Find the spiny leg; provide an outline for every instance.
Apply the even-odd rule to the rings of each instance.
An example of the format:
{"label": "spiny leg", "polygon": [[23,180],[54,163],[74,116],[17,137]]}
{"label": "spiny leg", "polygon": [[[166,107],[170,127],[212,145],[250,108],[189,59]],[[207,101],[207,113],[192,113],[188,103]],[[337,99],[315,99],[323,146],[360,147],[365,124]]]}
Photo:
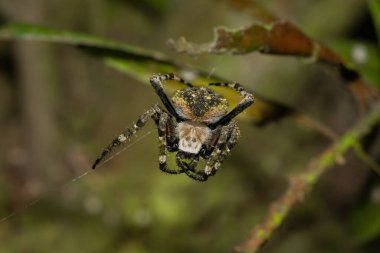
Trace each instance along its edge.
{"label": "spiny leg", "polygon": [[190,164],[189,162],[190,171],[194,171],[197,166],[199,162],[199,156],[193,156],[191,159]]}
{"label": "spiny leg", "polygon": [[163,113],[160,118],[158,124],[158,128],[159,148],[159,167],[161,171],[171,174],[179,174],[184,172],[181,170],[173,170],[168,168],[167,161],[167,145],[168,135],[167,131],[168,129],[167,127],[169,123],[170,117],[165,113]]}
{"label": "spiny leg", "polygon": [[230,134],[230,125],[224,127],[222,127],[218,140],[215,146],[208,159],[205,167],[204,172],[207,175],[211,175],[213,171],[213,166],[217,157],[219,156],[224,145],[226,145],[226,143]]}
{"label": "spiny leg", "polygon": [[224,144],[226,145],[215,147],[220,150],[219,155],[216,156],[216,159],[213,159],[214,163],[212,164],[210,168],[211,172],[210,175],[214,175],[221,165],[226,157],[230,154],[231,151],[237,143],[237,141],[240,136],[240,131],[237,126],[235,126],[231,129],[227,142]]}
{"label": "spiny leg", "polygon": [[154,75],[150,78],[150,82],[163,103],[171,115],[172,115],[178,120],[183,120],[183,119],[177,112],[173,106],[171,102],[165,93],[163,89],[163,82],[166,80],[172,80],[180,82],[190,87],[194,87],[191,84],[186,82],[181,78],[171,73],[169,74],[158,74]]}
{"label": "spiny leg", "polygon": [[196,155],[191,157],[190,159],[191,159],[190,163],[184,162],[183,159],[184,158],[181,153],[177,153],[176,160],[177,165],[182,169],[182,172],[186,173],[187,176],[195,180],[200,181],[206,181],[208,177],[209,176],[205,175],[203,171],[196,171],[195,168],[197,167],[199,160],[199,156]]}
{"label": "spiny leg", "polygon": [[[206,181],[208,177],[209,176],[205,175],[203,171],[196,171],[195,168],[197,167],[199,160],[199,155],[195,155],[187,156],[189,155],[182,152],[178,152],[176,156],[176,162],[178,166],[183,170],[180,171],[186,173],[186,175],[195,180],[202,181]],[[184,159],[190,159],[190,162],[188,163],[182,160]]]}
{"label": "spiny leg", "polygon": [[243,98],[235,108],[226,115],[214,123],[207,125],[212,129],[214,129],[220,125],[227,125],[231,120],[248,107],[254,102],[254,98],[253,94],[249,92],[242,86],[238,83],[237,82],[234,82],[230,83],[211,83],[208,85],[215,86],[221,86],[228,87],[240,93],[241,97]]}
{"label": "spiny leg", "polygon": [[166,146],[167,152],[174,152],[178,151],[178,140],[176,130],[174,119],[173,117],[169,116],[167,121],[166,124],[165,136],[166,138]]}
{"label": "spiny leg", "polygon": [[179,77],[172,73],[169,73],[165,74],[158,74],[152,75],[151,80],[152,82],[154,78],[157,81],[155,81],[157,84],[158,82],[162,89],[162,82],[166,80],[171,80],[180,82],[189,87],[193,87],[193,85],[191,83],[187,82],[183,79],[180,77]]}
{"label": "spiny leg", "polygon": [[205,174],[210,175],[214,175],[224,160],[230,152],[233,147],[235,146],[240,135],[240,131],[234,121],[228,125],[224,127],[222,127],[219,139],[215,147],[206,164],[205,171],[204,169]]}
{"label": "spiny leg", "polygon": [[196,171],[192,168],[189,166],[187,166],[187,170],[183,171],[191,178],[200,181],[207,181],[208,177],[215,174],[216,170],[214,169],[214,165],[218,156],[221,152],[221,148],[220,147],[224,145],[228,141],[229,133],[229,126],[227,126],[221,129],[223,130],[221,131],[215,147],[211,152],[207,151],[205,152],[210,154],[203,156],[208,159],[204,170],[200,170]]}
{"label": "spiny leg", "polygon": [[187,176],[195,180],[203,182],[208,180],[209,175],[205,174],[204,171],[194,171],[194,169],[190,167],[190,165],[189,164],[185,164],[187,168],[187,169],[183,171],[185,172]]}
{"label": "spiny leg", "polygon": [[[190,155],[182,152],[178,152],[176,155],[176,163],[182,170],[182,172],[185,172],[187,170],[194,171],[198,164],[199,160],[199,156],[197,155]],[[185,162],[184,159],[190,159],[190,163]]]}
{"label": "spiny leg", "polygon": [[96,160],[92,166],[92,169],[95,169],[97,165],[105,160],[120,146],[131,138],[138,130],[144,126],[149,118],[154,118],[152,119],[158,120],[161,114],[163,113],[161,109],[156,105],[149,109],[139,117],[135,124],[130,128],[128,128],[119,135],[119,136],[112,140],[112,142],[103,150],[101,154]]}
{"label": "spiny leg", "polygon": [[220,137],[221,129],[223,129],[223,127],[220,128],[215,130],[212,135],[207,144],[201,149],[200,154],[203,159],[208,160],[210,157],[216,146],[218,142]]}
{"label": "spiny leg", "polygon": [[165,146],[162,144],[160,144],[159,151],[159,169],[164,172],[171,174],[179,174],[183,173],[183,170],[177,170],[169,169],[168,165],[167,164],[167,153],[166,146]]}

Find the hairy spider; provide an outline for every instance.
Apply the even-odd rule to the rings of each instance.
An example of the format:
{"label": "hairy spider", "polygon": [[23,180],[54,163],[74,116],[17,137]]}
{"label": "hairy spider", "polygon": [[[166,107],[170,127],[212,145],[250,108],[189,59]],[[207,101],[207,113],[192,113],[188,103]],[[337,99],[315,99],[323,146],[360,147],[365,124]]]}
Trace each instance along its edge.
{"label": "hairy spider", "polygon": [[[117,148],[132,137],[138,130],[144,126],[149,118],[153,119],[158,128],[159,148],[159,169],[167,173],[174,174],[186,173],[190,178],[201,181],[206,181],[210,175],[214,175],[230,151],[235,146],[240,135],[240,131],[233,119],[254,102],[253,94],[247,92],[239,83],[211,83],[208,85],[219,86],[226,86],[240,93],[242,99],[238,105],[228,113],[228,103],[226,99],[212,90],[204,87],[195,87],[173,74],[160,74],[151,76],[150,81],[157,94],[160,98],[167,111],[161,109],[158,105],[154,105],[139,117],[137,121],[132,127],[125,130],[107,146],[96,160],[92,167],[93,169],[104,160]],[[188,86],[188,88],[177,90],[171,100],[168,98],[163,89],[163,80],[174,80],[182,83]],[[167,156],[168,152],[176,152],[176,162],[179,169],[169,169],[167,163]],[[206,164],[204,169],[196,170],[200,157],[204,159]]]}

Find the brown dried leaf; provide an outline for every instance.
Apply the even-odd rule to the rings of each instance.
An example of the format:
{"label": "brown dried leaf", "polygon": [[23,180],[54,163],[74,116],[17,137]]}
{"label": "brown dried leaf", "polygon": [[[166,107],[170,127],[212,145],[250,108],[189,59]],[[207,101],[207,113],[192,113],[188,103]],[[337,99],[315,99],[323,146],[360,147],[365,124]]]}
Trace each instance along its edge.
{"label": "brown dried leaf", "polygon": [[319,62],[327,64],[336,68],[340,76],[348,85],[348,87],[357,100],[360,110],[363,111],[380,98],[379,93],[366,85],[359,72],[352,68],[336,53],[321,43],[315,41],[310,38],[290,22],[278,20],[266,24],[260,23],[255,23],[247,28],[239,29],[229,29],[220,27],[215,29],[215,37],[212,43],[198,44],[187,42],[185,38],[181,38],[177,41],[169,40],[167,44],[178,52],[193,55],[208,53],[213,54],[245,54],[256,51],[265,54],[282,55],[286,56],[303,57],[309,59],[309,62]]}

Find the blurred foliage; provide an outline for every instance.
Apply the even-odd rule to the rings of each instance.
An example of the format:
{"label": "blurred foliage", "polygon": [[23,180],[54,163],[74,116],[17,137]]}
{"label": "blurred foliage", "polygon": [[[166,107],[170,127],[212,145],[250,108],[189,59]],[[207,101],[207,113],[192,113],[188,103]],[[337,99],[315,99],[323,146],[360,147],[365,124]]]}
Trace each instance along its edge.
{"label": "blurred foliage", "polygon": [[368,203],[354,211],[350,218],[351,224],[350,222],[350,227],[353,233],[353,236],[356,241],[360,243],[365,243],[372,240],[376,239],[380,233],[380,205],[377,203]]}
{"label": "blurred foliage", "polygon": [[362,74],[364,79],[370,84],[375,86],[376,88],[380,89],[379,71],[380,69],[380,57],[378,48],[372,43],[367,43],[363,41],[359,42],[344,40],[346,41],[335,41],[328,44],[335,50],[340,53],[349,64],[356,69]]}
{"label": "blurred foliage", "polygon": [[368,4],[371,12],[373,21],[375,26],[378,40],[379,49],[380,51],[380,2],[375,0],[368,0]]}
{"label": "blurred foliage", "polygon": [[[234,80],[270,99],[260,97],[250,112],[242,115],[242,119],[262,119],[269,114],[264,108],[293,108],[313,117],[339,135],[358,120],[357,108],[342,82],[329,69],[292,59],[254,54],[243,56],[204,56],[190,57],[169,51],[165,44],[168,38],[185,37],[195,41],[209,41],[212,29],[221,25],[231,27],[246,27],[252,24],[252,19],[230,7],[226,1],[168,1],[109,1],[101,0],[29,1],[0,1],[0,16],[7,23],[25,23],[17,26],[3,26],[0,33],[4,41],[0,41],[0,130],[3,136],[0,145],[0,218],[17,211],[15,215],[0,222],[0,252],[188,252],[227,252],[243,241],[255,225],[261,221],[271,203],[286,191],[288,175],[300,173],[305,164],[330,142],[311,129],[300,128],[287,120],[261,128],[255,128],[243,120],[239,123],[243,137],[218,174],[202,185],[182,175],[172,176],[161,173],[157,167],[157,136],[151,123],[139,136],[146,136],[96,171],[84,175],[102,147],[116,134],[134,121],[144,111],[159,100],[147,84],[152,72],[177,72],[181,75],[197,76],[196,85],[205,85],[212,76],[224,80]],[[260,252],[378,252],[380,233],[378,222],[378,177],[352,154],[336,159],[345,166],[337,166],[322,176],[311,195],[303,203],[289,212],[287,220]],[[363,22],[371,12],[377,25],[377,1],[347,0],[343,6],[341,0],[326,1],[312,0],[304,1],[287,0],[283,1],[258,1],[281,17],[286,17],[313,37],[324,40],[354,66],[367,81],[379,88],[380,76],[375,74],[379,61],[375,48],[376,40],[361,37],[366,29],[372,34],[371,26]],[[379,137],[375,131],[365,139],[364,148],[379,163]],[[235,102],[234,95],[218,90]],[[68,44],[80,49],[53,44],[45,42]],[[254,15],[267,15],[259,9]],[[170,83],[172,90],[180,87]]]}

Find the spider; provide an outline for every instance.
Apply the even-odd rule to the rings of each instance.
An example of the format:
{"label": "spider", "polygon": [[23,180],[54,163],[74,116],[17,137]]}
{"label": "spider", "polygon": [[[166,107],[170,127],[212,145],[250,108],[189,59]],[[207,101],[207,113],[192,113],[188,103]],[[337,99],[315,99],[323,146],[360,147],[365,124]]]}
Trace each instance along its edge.
{"label": "spider", "polygon": [[[254,99],[253,95],[247,91],[239,84],[235,82],[229,83],[210,83],[211,86],[226,86],[240,93],[242,100],[235,108],[228,112],[228,103],[226,99],[211,89],[203,87],[195,87],[181,78],[171,73],[153,75],[150,79],[151,84],[160,98],[167,111],[166,111],[156,104],[142,114],[131,128],[128,128],[115,138],[102,152],[91,168],[95,169],[98,164],[102,162],[117,148],[132,137],[135,133],[145,125],[149,118],[153,120],[157,126],[158,130],[159,148],[159,168],[164,172],[171,174],[179,174],[184,173],[191,178],[200,181],[206,181],[208,177],[215,174],[224,160],[230,153],[232,148],[236,145],[237,141],[240,136],[240,131],[236,123],[233,119],[253,103]],[[168,98],[163,89],[163,82],[166,80],[173,80],[185,84],[188,88],[177,90],[171,100]],[[170,169],[167,164],[168,151],[176,153],[176,163],[179,169]],[[204,169],[198,170],[197,168],[200,158],[205,159],[205,165]]]}

